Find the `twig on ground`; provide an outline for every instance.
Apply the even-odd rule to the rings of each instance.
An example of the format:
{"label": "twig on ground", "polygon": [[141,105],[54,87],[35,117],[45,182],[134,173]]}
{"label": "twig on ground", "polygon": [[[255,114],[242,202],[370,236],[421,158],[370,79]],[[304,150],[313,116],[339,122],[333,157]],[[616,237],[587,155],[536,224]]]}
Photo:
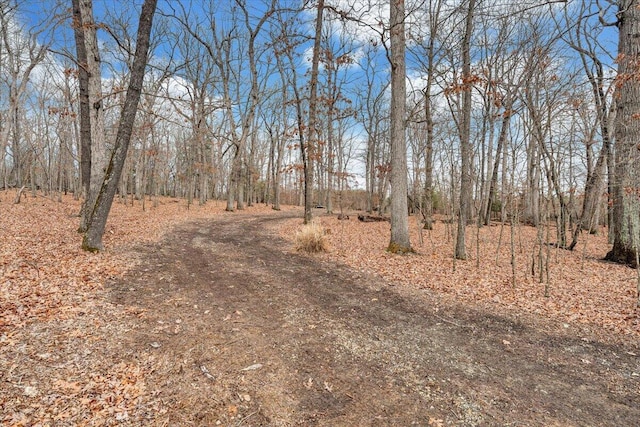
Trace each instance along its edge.
{"label": "twig on ground", "polygon": [[435,314],[434,315],[435,317],[443,321],[444,322],[457,326],[461,328],[473,328],[470,326],[466,325],[462,325],[453,321],[449,320]]}

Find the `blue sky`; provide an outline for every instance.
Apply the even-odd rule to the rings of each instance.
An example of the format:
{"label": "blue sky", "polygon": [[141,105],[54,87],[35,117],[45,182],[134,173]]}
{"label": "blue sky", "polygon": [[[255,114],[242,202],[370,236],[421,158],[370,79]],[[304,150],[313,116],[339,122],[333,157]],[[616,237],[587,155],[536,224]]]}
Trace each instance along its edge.
{"label": "blue sky", "polygon": [[[40,36],[43,41],[51,37],[54,42],[53,47],[56,51],[65,49],[73,56],[75,49],[69,21],[61,18],[68,15],[72,0],[65,0],[61,5],[55,0],[30,0],[22,3],[21,7],[26,7],[23,18],[32,25],[53,21],[59,23],[52,32],[45,32]],[[128,32],[134,35],[137,22],[137,12],[144,1],[140,0],[94,0],[94,13],[99,22],[104,21],[106,15],[121,17],[128,22]],[[373,42],[380,43],[379,36],[376,32],[376,20],[383,19],[386,12],[385,7],[368,14],[367,20],[371,21],[371,28],[348,23],[347,30],[354,39],[352,51],[355,57],[362,61],[362,47]],[[617,31],[613,26],[602,29],[601,37],[603,58],[609,66],[614,67],[613,60],[617,46]],[[162,14],[171,14],[172,10],[180,11],[179,5],[193,8],[193,17],[204,18],[198,10],[199,1],[185,1],[159,0],[157,23],[165,19]],[[361,88],[360,84],[363,76],[362,68],[355,64],[345,68],[342,75],[348,82],[345,93],[353,98]],[[378,70],[377,79],[381,81],[387,80],[389,65],[380,44],[377,53],[371,58],[375,63]],[[221,20],[222,25],[228,25],[228,13],[234,2],[229,0],[216,2],[208,0],[202,0],[206,5],[216,4],[215,16]],[[315,10],[310,10],[301,16],[302,21],[297,30],[311,37]],[[369,2],[363,0],[333,0],[332,4],[354,7],[353,14]],[[412,56],[408,55],[410,82],[419,83],[423,74],[412,64]],[[260,15],[264,7],[264,0],[247,0],[256,15]],[[299,80],[303,82],[309,64],[303,58],[299,60]],[[99,36],[103,42],[112,45],[114,41],[101,29]],[[308,38],[300,47],[300,51],[310,50],[311,42]],[[117,64],[118,60],[112,62],[106,48],[103,52],[103,60]],[[164,56],[161,50],[155,52],[156,59]],[[591,20],[599,28],[596,14]],[[362,128],[355,127],[354,132],[363,134]],[[610,9],[605,17],[611,17],[614,10]],[[566,54],[571,63],[571,51],[567,50]],[[172,46],[170,41],[163,45],[168,49]],[[511,8],[521,3],[513,0]],[[292,4],[297,5],[300,0],[291,0]],[[110,70],[105,66],[105,77]],[[594,8],[596,3],[587,3]],[[452,34],[456,28],[451,28]],[[245,67],[242,72],[247,72]]]}

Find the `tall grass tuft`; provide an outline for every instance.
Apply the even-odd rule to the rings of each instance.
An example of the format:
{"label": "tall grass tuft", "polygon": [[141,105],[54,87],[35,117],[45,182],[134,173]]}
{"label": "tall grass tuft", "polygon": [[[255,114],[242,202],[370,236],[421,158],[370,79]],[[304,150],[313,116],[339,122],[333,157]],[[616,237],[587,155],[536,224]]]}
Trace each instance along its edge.
{"label": "tall grass tuft", "polygon": [[296,250],[309,253],[328,252],[328,242],[325,229],[319,224],[315,222],[311,222],[310,224],[303,225],[301,229],[297,233],[295,237],[295,246]]}

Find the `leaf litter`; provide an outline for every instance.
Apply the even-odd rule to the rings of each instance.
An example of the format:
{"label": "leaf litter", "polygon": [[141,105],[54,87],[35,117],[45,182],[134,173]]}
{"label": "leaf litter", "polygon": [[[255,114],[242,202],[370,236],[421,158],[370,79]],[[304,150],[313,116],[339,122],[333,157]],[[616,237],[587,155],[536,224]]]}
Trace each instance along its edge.
{"label": "leaf litter", "polygon": [[[11,203],[13,194],[0,191],[0,423],[13,426],[43,425],[145,425],[168,411],[169,403],[162,398],[162,389],[149,389],[144,377],[155,371],[159,362],[153,354],[141,355],[118,346],[118,340],[137,328],[135,320],[145,318],[145,312],[134,306],[113,304],[107,295],[106,284],[125,275],[142,262],[133,255],[136,245],[160,240],[172,227],[185,221],[227,214],[222,203],[211,202],[205,206],[187,205],[183,200],[162,198],[157,207],[148,207],[144,212],[138,200],[133,206],[115,202],[105,233],[105,253],[91,254],[80,250],[80,237],[77,233],[79,202],[66,195],[61,203],[42,196],[25,198],[18,206]],[[544,297],[544,286],[529,274],[531,255],[535,249],[535,228],[520,227],[516,256],[516,283],[513,287],[508,238],[498,248],[499,226],[480,229],[480,267],[476,267],[475,229],[468,228],[469,260],[453,262],[452,238],[446,224],[439,221],[433,231],[420,231],[416,223],[411,228],[416,255],[402,256],[388,254],[385,250],[389,237],[388,224],[338,220],[329,216],[320,218],[330,244],[330,252],[313,256],[346,264],[362,272],[380,275],[403,292],[433,292],[446,301],[458,304],[470,304],[513,315],[522,313],[558,321],[561,325],[579,324],[606,340],[638,339],[640,331],[635,304],[635,272],[629,268],[599,261],[609,248],[603,235],[589,236],[581,250],[570,252],[555,248],[550,251],[550,297]],[[278,226],[282,236],[290,240],[301,223],[297,218]],[[247,210],[250,215],[271,212],[268,207],[260,206]],[[202,374],[213,381],[216,376],[201,364]],[[156,350],[161,345],[154,340],[146,345]],[[429,425],[440,425],[440,419],[429,419]],[[325,390],[333,391],[333,384],[325,383]],[[242,370],[257,370],[259,363]]]}
{"label": "leaf litter", "polygon": [[[142,359],[126,348],[121,348],[118,341],[137,327],[135,321],[146,316],[138,307],[110,303],[105,285],[140,264],[133,251],[136,245],[159,240],[175,225],[185,221],[225,214],[223,203],[211,202],[205,206],[187,205],[183,200],[162,198],[156,208],[149,201],[145,211],[138,200],[132,206],[115,200],[104,236],[106,251],[95,255],[81,250],[81,237],[78,232],[80,202],[64,195],[61,203],[46,196],[28,194],[20,204],[12,204],[13,193],[0,191],[0,424],[10,426],[82,425],[103,426],[125,423],[129,425],[148,425],[151,419],[168,411],[159,390],[147,390],[144,377],[155,370],[156,361],[152,355]],[[256,207],[248,210],[252,214],[271,209]],[[155,349],[161,345],[152,341],[149,346]]]}
{"label": "leaf litter", "polygon": [[[532,256],[538,256],[535,227],[525,226],[516,227],[515,257],[515,285],[512,272],[509,225],[494,224],[480,228],[477,240],[477,227],[467,226],[467,260],[453,260],[454,242],[452,226],[441,219],[435,222],[433,230],[422,230],[416,215],[410,218],[411,242],[417,254],[397,255],[386,252],[390,237],[389,222],[361,222],[356,219],[339,220],[334,216],[323,215],[316,219],[324,226],[330,248],[328,252],[313,255],[322,259],[343,263],[361,272],[379,275],[401,292],[410,293],[428,292],[436,294],[445,302],[457,304],[471,304],[494,312],[498,310],[513,316],[530,315],[552,320],[559,325],[570,323],[597,335],[604,341],[637,340],[640,336],[640,310],[637,306],[637,271],[624,266],[602,261],[611,246],[607,243],[606,230],[600,230],[598,235],[582,234],[580,243],[574,252],[551,246],[548,263],[549,277],[548,284],[540,283],[538,261],[536,257],[535,275],[531,274]],[[290,241],[300,227],[300,220],[291,219],[280,230],[280,235]],[[545,297],[545,285],[550,293]]]}

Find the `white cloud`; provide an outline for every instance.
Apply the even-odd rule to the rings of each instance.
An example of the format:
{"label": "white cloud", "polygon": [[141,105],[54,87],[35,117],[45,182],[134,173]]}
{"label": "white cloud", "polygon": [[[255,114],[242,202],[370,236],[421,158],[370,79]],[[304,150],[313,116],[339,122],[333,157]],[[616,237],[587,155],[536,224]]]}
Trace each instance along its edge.
{"label": "white cloud", "polygon": [[388,25],[390,11],[388,1],[362,0],[329,0],[327,4],[329,12],[327,16],[343,24],[344,32],[362,43],[380,42],[381,36]]}
{"label": "white cloud", "polygon": [[183,78],[175,75],[168,78],[165,82],[163,86],[166,93],[171,98],[185,101],[189,99],[189,83]]}

